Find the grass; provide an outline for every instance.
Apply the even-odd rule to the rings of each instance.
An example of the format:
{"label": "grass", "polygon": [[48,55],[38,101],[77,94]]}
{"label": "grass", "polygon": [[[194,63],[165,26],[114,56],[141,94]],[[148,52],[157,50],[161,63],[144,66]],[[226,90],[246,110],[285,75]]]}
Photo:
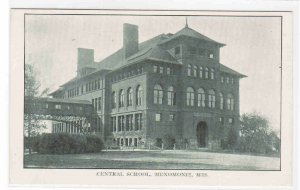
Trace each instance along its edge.
{"label": "grass", "polygon": [[[27,168],[92,168],[115,169],[205,169],[228,170],[277,170],[279,165],[279,158],[271,158],[267,157],[218,153],[191,151],[104,151],[100,153],[88,154],[76,154],[54,155],[44,155],[40,154],[24,155],[24,167]],[[264,164],[264,162],[269,164]]]}

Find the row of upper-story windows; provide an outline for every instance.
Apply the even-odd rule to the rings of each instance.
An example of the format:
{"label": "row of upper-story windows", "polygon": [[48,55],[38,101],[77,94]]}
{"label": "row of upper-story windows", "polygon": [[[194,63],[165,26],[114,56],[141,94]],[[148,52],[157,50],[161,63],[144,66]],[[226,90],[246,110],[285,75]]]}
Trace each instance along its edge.
{"label": "row of upper-story windows", "polygon": [[[162,86],[158,84],[157,83],[154,87],[154,104],[163,104],[163,100],[164,92]],[[167,105],[176,105],[176,93],[173,86],[169,86],[167,89]]]}
{"label": "row of upper-story windows", "polygon": [[234,78],[233,77],[225,76],[227,77],[221,76],[221,83],[234,84]]}
{"label": "row of upper-story windows", "polygon": [[193,46],[189,46],[188,49],[187,48],[189,54],[204,56],[205,56],[212,59],[215,58],[214,52],[213,51],[202,48],[198,48]]}
{"label": "row of upper-story windows", "polygon": [[191,76],[196,77],[208,79],[215,79],[215,69],[213,68],[204,67],[200,66],[198,67],[197,65],[193,65],[189,64],[187,68],[187,76]]}
{"label": "row of upper-story windows", "polygon": [[[112,108],[116,108],[117,102],[118,100],[118,107],[125,107],[125,98],[126,100],[126,106],[132,106],[133,104],[133,93],[134,91],[132,87],[130,87],[126,90],[124,89],[120,89],[119,92],[112,91]],[[135,96],[136,94],[135,104],[138,106],[142,105],[142,101],[143,89],[140,85],[138,85],[135,90]]]}
{"label": "row of upper-story windows", "polygon": [[[187,51],[189,54],[196,55],[204,56],[212,59],[215,58],[215,55],[213,51],[206,49],[202,48],[198,48],[194,46],[188,46]],[[178,46],[176,48],[175,46],[174,53],[176,57],[178,55],[181,54],[181,48],[182,47]]]}
{"label": "row of upper-story windows", "polygon": [[[197,103],[195,97],[195,92],[193,88],[192,87],[188,87],[186,91],[186,105],[189,106],[195,106],[195,102],[196,103],[198,107],[204,107],[215,108],[216,106],[216,94],[214,90],[212,89],[208,90],[208,95],[203,88],[199,88],[197,92]],[[154,101],[153,99],[154,104],[163,104],[164,91],[163,90],[162,86],[158,84],[157,83],[154,87]],[[176,105],[176,93],[173,86],[169,86],[167,90],[167,105]],[[234,108],[234,100],[233,95],[229,93],[226,98],[227,102],[226,101],[227,109],[228,110],[233,110]],[[224,101],[224,97],[223,93],[219,93],[219,103],[220,103],[219,107],[222,111],[224,108],[225,103]]]}
{"label": "row of upper-story windows", "polygon": [[173,74],[173,70],[169,67],[166,67],[154,65],[153,68],[153,72],[156,73],[164,74],[165,72],[168,76],[169,75]]}
{"label": "row of upper-story windows", "polygon": [[119,72],[115,74],[111,77],[111,81],[114,82],[128,78],[139,74],[143,73],[144,69],[143,71],[143,67],[137,67],[139,68],[135,68],[131,69],[128,71]]}
{"label": "row of upper-story windows", "polygon": [[[192,87],[188,87],[186,93],[186,105],[189,106],[195,106],[195,104],[199,107],[203,107],[216,108],[216,94],[214,90],[212,89],[208,90],[208,92],[207,94],[203,88],[199,88],[197,91],[197,102],[196,100],[195,91]],[[232,94],[230,92],[225,98],[222,92],[221,91],[218,95],[219,101],[219,109],[223,110],[225,105],[224,97],[225,99],[226,97],[226,102],[227,110],[229,110],[233,111],[234,109],[234,99]]]}
{"label": "row of upper-story windows", "polygon": [[102,89],[104,85],[103,82],[103,80],[99,79],[91,81],[88,82],[84,85],[79,85],[71,89],[67,90],[67,95],[66,93],[67,98],[71,98],[77,96],[97,90]]}

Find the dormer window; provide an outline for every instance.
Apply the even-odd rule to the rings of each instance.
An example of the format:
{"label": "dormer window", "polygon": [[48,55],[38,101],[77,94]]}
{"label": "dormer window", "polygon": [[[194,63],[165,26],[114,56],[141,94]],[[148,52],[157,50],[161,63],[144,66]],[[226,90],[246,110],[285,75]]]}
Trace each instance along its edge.
{"label": "dormer window", "polygon": [[179,55],[181,52],[181,48],[179,46],[175,48],[175,55]]}

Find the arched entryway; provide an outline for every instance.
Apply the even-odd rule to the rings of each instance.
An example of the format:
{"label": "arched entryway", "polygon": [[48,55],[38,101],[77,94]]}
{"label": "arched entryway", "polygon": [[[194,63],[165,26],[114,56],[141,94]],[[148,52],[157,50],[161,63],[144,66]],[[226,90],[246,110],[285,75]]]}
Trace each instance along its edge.
{"label": "arched entryway", "polygon": [[208,141],[208,128],[206,122],[202,121],[201,121],[197,124],[196,133],[198,145],[198,147],[207,147]]}

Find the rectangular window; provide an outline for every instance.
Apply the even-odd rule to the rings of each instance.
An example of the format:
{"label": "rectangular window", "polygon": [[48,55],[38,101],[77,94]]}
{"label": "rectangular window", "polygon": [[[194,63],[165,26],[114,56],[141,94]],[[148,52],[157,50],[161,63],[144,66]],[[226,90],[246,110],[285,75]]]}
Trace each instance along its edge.
{"label": "rectangular window", "polygon": [[161,122],[161,114],[160,113],[156,113],[155,116],[155,121],[159,122],[160,120]]}
{"label": "rectangular window", "polygon": [[228,121],[229,124],[233,124],[233,118],[229,118]]}
{"label": "rectangular window", "polygon": [[170,75],[171,74],[171,70],[168,66],[167,71],[167,75]]}
{"label": "rectangular window", "polygon": [[221,83],[224,83],[224,78],[225,77],[221,76]]}
{"label": "rectangular window", "polygon": [[153,72],[156,73],[158,72],[158,66],[154,65],[153,68]]}
{"label": "rectangular window", "polygon": [[175,114],[170,114],[169,119],[169,121],[174,121],[175,119]]}
{"label": "rectangular window", "polygon": [[219,120],[222,125],[224,121],[223,122],[223,117],[220,117]]}
{"label": "rectangular window", "polygon": [[163,74],[164,71],[162,70],[164,70],[163,67],[160,67],[160,74]]}
{"label": "rectangular window", "polygon": [[56,104],[58,105],[55,105],[55,109],[61,109],[61,105],[60,104]]}

